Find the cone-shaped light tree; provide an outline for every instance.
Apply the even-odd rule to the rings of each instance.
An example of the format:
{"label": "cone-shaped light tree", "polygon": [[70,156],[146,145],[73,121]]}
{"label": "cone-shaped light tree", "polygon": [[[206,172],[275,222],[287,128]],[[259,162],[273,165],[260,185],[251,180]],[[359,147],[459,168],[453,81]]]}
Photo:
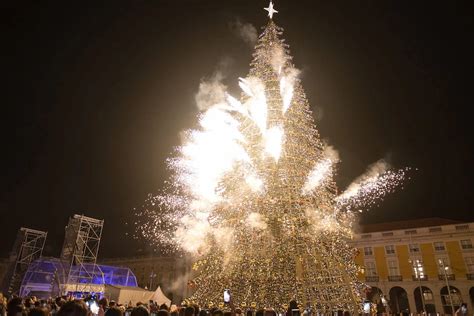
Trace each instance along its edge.
{"label": "cone-shaped light tree", "polygon": [[[336,187],[332,178],[337,156],[320,140],[308,102],[291,59],[288,46],[281,37],[283,31],[270,19],[258,41],[248,77],[239,79],[243,92],[240,102],[227,94],[225,101],[209,109],[201,118],[201,129],[189,133],[188,143],[181,148],[182,157],[171,163],[179,172],[178,181],[191,197],[188,208],[192,209],[178,230],[187,242],[197,236],[195,250],[199,258],[194,265],[196,291],[189,300],[202,305],[217,305],[222,302],[223,289],[230,289],[235,305],[280,308],[293,299],[303,304],[310,304],[319,311],[342,310],[358,310],[360,301],[357,279],[358,268],[353,260],[354,251],[348,244],[351,234],[351,213],[341,211],[336,202]],[[198,149],[200,141],[213,142],[213,138],[198,140],[214,130],[222,143],[207,144],[216,147],[206,154],[217,155],[209,159],[222,159],[209,169],[222,168],[209,190],[211,197],[203,198],[203,194],[189,189],[189,182],[198,181],[200,176],[191,162],[196,160],[192,149]],[[222,167],[222,160],[226,160],[226,165]]]}
{"label": "cone-shaped light tree", "polygon": [[201,85],[204,96],[213,101],[200,115],[198,127],[187,132],[176,156],[168,161],[173,175],[164,193],[154,197],[141,213],[143,219],[138,226],[139,233],[158,243],[162,249],[184,250],[193,254],[195,259],[193,281],[196,289],[190,300],[202,306],[217,306],[222,302],[224,289],[230,289],[235,305],[281,308],[291,300],[310,305],[320,312],[340,310],[359,311],[361,284],[356,280],[359,269],[354,260],[354,250],[349,246],[354,218],[353,210],[369,205],[393,190],[403,179],[407,168],[393,172],[387,169],[386,164],[377,163],[339,195],[333,178],[338,157],[335,151],[321,141],[296,69],[292,63],[288,46],[282,38],[282,29],[273,22],[274,7],[271,3],[267,9],[270,19],[258,40],[248,76],[238,80],[243,93],[239,101],[226,93],[223,85]]}

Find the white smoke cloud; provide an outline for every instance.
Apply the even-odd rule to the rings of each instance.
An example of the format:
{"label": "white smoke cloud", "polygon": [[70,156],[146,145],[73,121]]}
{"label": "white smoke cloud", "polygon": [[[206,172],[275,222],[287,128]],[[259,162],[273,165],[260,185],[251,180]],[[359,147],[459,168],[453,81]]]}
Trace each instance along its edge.
{"label": "white smoke cloud", "polygon": [[174,279],[169,287],[169,291],[171,291],[175,293],[184,293],[187,286],[189,280],[192,280],[193,274],[192,276],[192,272],[187,272],[183,275],[179,275],[176,279]]}
{"label": "white smoke cloud", "polygon": [[339,161],[339,154],[337,150],[332,146],[327,146],[324,151],[323,154],[323,156],[335,162]]}
{"label": "white smoke cloud", "polygon": [[340,198],[348,198],[355,195],[360,191],[361,185],[371,179],[376,179],[380,175],[387,171],[390,167],[389,163],[382,159],[369,166],[365,172],[362,175],[355,179],[341,195]]}
{"label": "white smoke cloud", "polygon": [[195,96],[196,105],[200,111],[204,111],[217,104],[223,103],[225,99],[227,87],[221,82],[222,79],[220,75],[216,75],[218,76],[214,76],[208,80],[202,80],[199,86],[199,90]]}
{"label": "white smoke cloud", "polygon": [[244,23],[238,19],[233,23],[232,22],[231,27],[235,34],[240,37],[243,41],[247,43],[251,46],[253,47],[257,41],[258,37],[258,34],[256,29],[253,25],[249,23]]}
{"label": "white smoke cloud", "polygon": [[280,74],[282,69],[283,69],[286,62],[286,55],[282,46],[280,45],[275,45],[273,49],[273,53],[272,56],[271,61],[270,61],[274,71],[278,74]]}
{"label": "white smoke cloud", "polygon": [[233,59],[229,57],[223,57],[217,66],[213,74],[208,78],[203,78],[200,83],[198,91],[195,95],[195,100],[197,107],[200,111],[204,111],[215,105],[220,105],[225,106],[227,86],[222,82],[227,76],[229,69],[233,63]]}

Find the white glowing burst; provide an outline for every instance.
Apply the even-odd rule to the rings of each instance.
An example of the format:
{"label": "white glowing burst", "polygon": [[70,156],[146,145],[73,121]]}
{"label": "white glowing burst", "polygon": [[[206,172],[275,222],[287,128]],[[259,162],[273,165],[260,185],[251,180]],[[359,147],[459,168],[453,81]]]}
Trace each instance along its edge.
{"label": "white glowing burst", "polygon": [[245,177],[245,182],[248,184],[252,191],[257,192],[262,192],[264,185],[263,181],[259,177],[254,174],[250,174]]}
{"label": "white glowing burst", "polygon": [[339,159],[338,154],[331,146],[328,146],[323,153],[323,157],[314,167],[309,174],[304,185],[303,184],[302,193],[305,195],[309,194],[315,189],[322,185],[326,180],[330,179],[334,171],[334,164],[338,162]]}
{"label": "white glowing burst", "polygon": [[272,157],[277,161],[279,160],[281,154],[283,138],[283,133],[284,133],[282,128],[278,126],[269,129],[266,133],[264,137],[265,137],[265,152]]}
{"label": "white glowing burst", "polygon": [[216,190],[222,175],[232,169],[234,163],[249,161],[249,157],[241,144],[244,140],[242,134],[238,131],[239,123],[227,112],[217,108],[211,108],[205,112],[200,121],[201,130],[194,130],[189,133],[189,140],[180,148],[181,158],[172,160],[172,164],[174,168],[180,171],[179,176],[176,180],[189,190],[189,193],[197,199],[202,201],[193,205],[198,208],[207,207],[221,200],[221,198]]}
{"label": "white glowing burst", "polygon": [[333,160],[326,158],[319,162],[318,162],[314,168],[309,175],[302,189],[303,194],[308,194],[316,188],[320,186],[324,181],[332,172]]}
{"label": "white glowing burst", "polygon": [[268,111],[265,93],[265,87],[260,79],[252,77],[250,78],[239,78],[239,85],[249,98],[244,104],[244,106],[248,111],[252,119],[258,127],[263,134],[267,127],[267,111]]}
{"label": "white glowing burst", "polygon": [[291,101],[293,97],[293,86],[288,80],[286,77],[282,77],[280,81],[280,92],[282,96],[283,100],[283,113],[285,113],[288,109],[290,107]]}

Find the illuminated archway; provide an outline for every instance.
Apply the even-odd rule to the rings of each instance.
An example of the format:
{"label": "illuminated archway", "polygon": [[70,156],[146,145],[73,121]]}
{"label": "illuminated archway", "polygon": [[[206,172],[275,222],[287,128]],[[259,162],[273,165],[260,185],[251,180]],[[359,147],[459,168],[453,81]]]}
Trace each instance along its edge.
{"label": "illuminated archway", "polygon": [[387,301],[385,296],[380,288],[372,286],[367,292],[367,299],[369,300],[377,306],[377,312],[380,313],[388,312],[387,307]]}
{"label": "illuminated archway", "polygon": [[[455,311],[459,308],[462,302],[462,297],[461,293],[458,288],[454,287],[455,286],[450,286],[450,291],[449,293],[448,288],[449,287],[445,286],[440,290],[441,301],[443,306],[444,313],[454,315]],[[453,306],[454,310],[451,310]]]}
{"label": "illuminated archway", "polygon": [[[420,292],[420,287],[415,288],[414,293],[415,302],[416,306],[416,310],[419,314],[423,312],[423,303],[424,305],[425,310],[428,314],[432,313],[436,313],[436,310],[434,300],[434,295],[430,288],[423,286],[422,286]],[[423,296],[420,296],[422,292]]]}

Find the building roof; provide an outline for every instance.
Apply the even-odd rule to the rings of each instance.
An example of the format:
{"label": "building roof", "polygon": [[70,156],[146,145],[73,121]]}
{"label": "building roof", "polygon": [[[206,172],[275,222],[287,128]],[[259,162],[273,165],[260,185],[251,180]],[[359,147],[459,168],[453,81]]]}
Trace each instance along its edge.
{"label": "building roof", "polygon": [[361,224],[355,229],[357,233],[367,233],[407,229],[438,226],[447,225],[453,225],[463,223],[465,223],[461,221],[436,217],[431,217],[433,218],[428,218],[408,220],[388,222],[372,224]]}

